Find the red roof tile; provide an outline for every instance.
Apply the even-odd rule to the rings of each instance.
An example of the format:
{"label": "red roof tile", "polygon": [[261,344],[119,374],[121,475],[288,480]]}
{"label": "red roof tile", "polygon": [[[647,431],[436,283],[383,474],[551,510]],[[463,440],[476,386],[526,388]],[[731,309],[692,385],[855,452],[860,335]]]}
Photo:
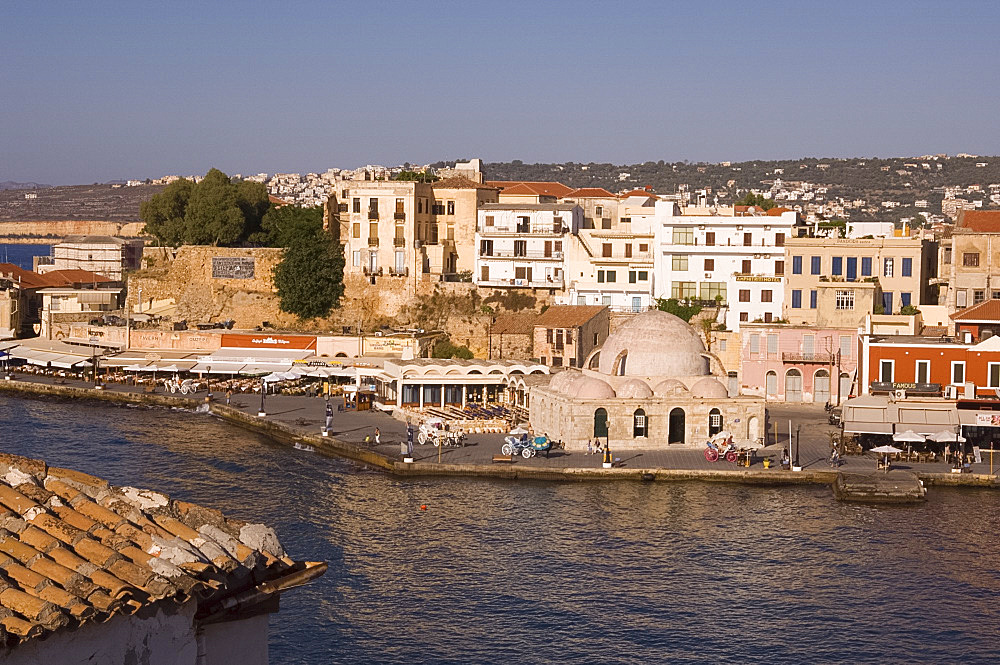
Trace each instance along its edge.
{"label": "red roof tile", "polygon": [[1000,300],[996,299],[991,299],[957,312],[950,315],[950,318],[956,321],[1000,321]]}
{"label": "red roof tile", "polygon": [[502,194],[512,193],[507,189],[517,186],[525,186],[527,190],[519,189],[516,193],[529,193],[535,195],[553,196],[560,198],[569,194],[573,189],[559,182],[527,181],[489,181],[485,184],[500,189]]}
{"label": "red roof tile", "polygon": [[528,313],[514,313],[498,314],[490,329],[491,334],[510,334],[531,335],[538,316],[535,312]]}
{"label": "red roof tile", "polygon": [[540,314],[535,322],[535,327],[554,328],[565,328],[583,325],[603,311],[607,310],[607,307],[599,305],[553,305]]}
{"label": "red roof tile", "polygon": [[1000,210],[964,210],[959,213],[956,224],[956,228],[965,228],[974,231],[986,233],[995,233],[1000,232]]}
{"label": "red roof tile", "polygon": [[602,188],[581,188],[572,191],[563,198],[615,198],[615,195]]}
{"label": "red roof tile", "polygon": [[619,198],[626,198],[634,196],[651,197],[655,197],[656,195],[654,191],[651,188],[643,189],[638,188],[619,195]]}
{"label": "red roof tile", "polygon": [[56,270],[41,274],[26,270],[14,264],[6,263],[0,263],[0,275],[7,276],[14,281],[19,283],[25,288],[67,287],[79,284],[107,283],[116,281],[107,277],[88,271],[76,269]]}

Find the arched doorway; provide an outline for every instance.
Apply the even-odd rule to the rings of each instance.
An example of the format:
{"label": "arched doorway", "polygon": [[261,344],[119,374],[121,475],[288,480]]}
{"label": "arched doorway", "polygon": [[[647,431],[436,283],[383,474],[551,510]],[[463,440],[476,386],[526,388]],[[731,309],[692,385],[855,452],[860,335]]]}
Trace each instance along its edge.
{"label": "arched doorway", "polygon": [[802,375],[800,371],[796,369],[790,369],[786,372],[785,381],[785,402],[802,402]]}
{"label": "arched doorway", "polygon": [[685,413],[682,408],[676,407],[670,411],[668,422],[668,443],[673,444],[681,444],[685,443]]}
{"label": "arched doorway", "polygon": [[594,438],[607,437],[608,435],[608,416],[607,412],[604,408],[600,408],[595,411],[594,420]]}
{"label": "arched doorway", "polygon": [[708,433],[710,438],[719,432],[723,430],[723,419],[720,411],[718,408],[714,408],[709,412],[708,425]]}
{"label": "arched doorway", "polygon": [[830,375],[828,371],[824,369],[818,369],[814,375],[814,396],[813,401],[817,403],[827,403],[830,399]]}
{"label": "arched doorway", "polygon": [[773,371],[767,371],[765,378],[765,392],[767,397],[776,397],[777,393],[777,374]]}
{"label": "arched doorway", "polygon": [[648,436],[648,421],[644,410],[640,408],[635,411],[633,415],[633,438],[644,438]]}
{"label": "arched doorway", "polygon": [[759,420],[756,416],[752,416],[748,421],[747,438],[752,443],[756,443],[760,436],[760,425]]}

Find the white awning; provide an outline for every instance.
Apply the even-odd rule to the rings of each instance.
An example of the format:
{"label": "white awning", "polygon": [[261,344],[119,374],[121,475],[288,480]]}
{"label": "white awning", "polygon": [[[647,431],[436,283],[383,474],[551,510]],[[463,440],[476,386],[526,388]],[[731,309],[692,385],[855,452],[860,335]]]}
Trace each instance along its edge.
{"label": "white awning", "polygon": [[246,363],[236,362],[199,362],[191,368],[192,372],[198,373],[221,374],[240,374]]}
{"label": "white awning", "polygon": [[891,434],[893,433],[893,425],[889,423],[863,422],[854,421],[848,421],[844,423],[844,431],[848,433]]}

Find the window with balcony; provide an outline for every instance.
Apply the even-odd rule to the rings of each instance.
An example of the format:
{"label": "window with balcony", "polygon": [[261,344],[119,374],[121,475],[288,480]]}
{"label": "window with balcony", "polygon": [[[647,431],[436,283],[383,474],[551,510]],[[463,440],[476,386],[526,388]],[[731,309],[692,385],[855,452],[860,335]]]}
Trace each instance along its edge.
{"label": "window with balcony", "polygon": [[743,246],[752,246],[752,233],[746,231],[743,236]]}
{"label": "window with balcony", "polygon": [[968,267],[978,267],[980,263],[979,260],[979,253],[963,253],[963,266]]}
{"label": "window with balcony", "polygon": [[688,255],[681,255],[673,254],[671,261],[671,269],[674,271],[688,271],[689,258]]}
{"label": "window with balcony", "polygon": [[671,286],[671,297],[678,299],[694,299],[696,295],[697,282],[673,282]]}
{"label": "window with balcony", "polygon": [[527,253],[527,240],[515,240],[514,243],[513,252],[515,257],[526,257]]}
{"label": "window with balcony", "polygon": [[720,298],[720,302],[724,302],[726,299],[726,282],[702,282],[700,286],[700,299],[707,301],[715,301],[717,296]]}
{"label": "window with balcony", "polygon": [[480,239],[480,255],[488,257],[493,255],[493,240]]}
{"label": "window with balcony", "polygon": [[852,290],[837,290],[835,294],[835,310],[853,310],[855,306],[855,292]]}
{"label": "window with balcony", "polygon": [[518,216],[516,223],[516,231],[519,233],[530,233],[530,216]]}
{"label": "window with balcony", "polygon": [[693,229],[689,228],[675,228],[673,231],[673,244],[680,245],[694,245],[694,236]]}
{"label": "window with balcony", "polygon": [[704,261],[704,271],[714,271],[715,267],[715,263],[713,258],[705,258]]}
{"label": "window with balcony", "polygon": [[749,320],[749,316],[748,312],[740,312],[739,314],[739,318],[740,322],[748,322]]}
{"label": "window with balcony", "polygon": [[358,197],[354,197],[352,203],[352,213],[361,213],[361,199]]}
{"label": "window with balcony", "polygon": [[493,215],[486,215],[485,218],[485,226],[488,227],[494,227],[495,225],[495,219]]}
{"label": "window with balcony", "polygon": [[912,301],[912,297],[910,292],[900,292],[900,303],[901,307],[905,307],[910,306]]}
{"label": "window with balcony", "polygon": [[707,232],[705,236],[705,244],[710,246],[714,246],[716,244],[715,240],[716,236],[715,232]]}

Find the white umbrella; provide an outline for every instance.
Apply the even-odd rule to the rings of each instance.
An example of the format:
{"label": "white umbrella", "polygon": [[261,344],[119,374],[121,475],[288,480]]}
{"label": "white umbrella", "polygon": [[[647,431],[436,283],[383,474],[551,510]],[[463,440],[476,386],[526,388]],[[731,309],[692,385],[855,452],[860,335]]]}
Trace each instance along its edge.
{"label": "white umbrella", "polygon": [[263,377],[263,381],[268,382],[276,382],[286,380],[284,373],[274,372]]}
{"label": "white umbrella", "polygon": [[890,445],[885,445],[877,447],[871,449],[870,452],[881,454],[892,454],[904,452],[902,450]]}
{"label": "white umbrella", "polygon": [[513,428],[509,433],[512,435],[518,436],[523,434],[527,434],[528,430],[520,426]]}
{"label": "white umbrella", "polygon": [[966,439],[952,430],[943,430],[929,437],[934,441],[942,443],[949,442],[957,442],[964,443]]}
{"label": "white umbrella", "polygon": [[726,440],[732,436],[731,432],[727,430],[722,430],[717,433],[712,437],[712,441],[721,440]]}
{"label": "white umbrella", "polygon": [[893,440],[897,442],[905,442],[910,443],[925,442],[926,437],[911,430],[905,430],[907,431],[897,433],[893,435]]}
{"label": "white umbrella", "polygon": [[178,367],[174,364],[171,364],[164,367],[160,367],[158,371],[171,372],[176,372],[180,371]]}
{"label": "white umbrella", "polygon": [[123,368],[123,371],[130,372],[149,371],[150,368],[145,367],[137,364],[133,364]]}

